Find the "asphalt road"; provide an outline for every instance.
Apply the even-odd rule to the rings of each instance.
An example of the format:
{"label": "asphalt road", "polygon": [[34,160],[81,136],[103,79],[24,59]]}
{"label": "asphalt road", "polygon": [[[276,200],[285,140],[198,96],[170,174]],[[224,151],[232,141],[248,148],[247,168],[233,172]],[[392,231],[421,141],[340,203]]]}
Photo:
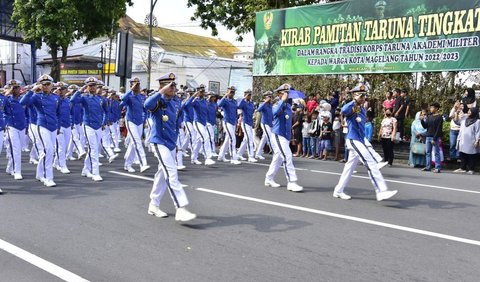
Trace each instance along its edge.
{"label": "asphalt road", "polygon": [[[91,281],[478,281],[480,276],[480,193],[479,176],[427,173],[404,167],[385,168],[383,172],[390,189],[399,189],[399,194],[390,200],[377,202],[364,168],[360,167],[345,191],[354,198],[349,201],[334,199],[331,194],[343,167],[341,163],[295,159],[299,181],[306,189],[303,193],[288,192],[285,187],[269,188],[262,186],[269,160],[237,166],[221,163],[211,167],[189,165],[186,171],[180,172],[180,180],[188,185],[189,209],[198,214],[198,218],[186,224],[175,223],[173,202],[166,193],[161,206],[171,217],[163,219],[147,216],[148,198],[157,164],[152,155],[148,154],[152,169],[143,174],[123,172],[123,159],[100,168],[104,182],[96,183],[80,176],[82,162],[70,162],[71,175],[66,176],[55,172],[56,188],[46,188],[33,178],[35,166],[23,163],[24,181],[15,181],[4,173],[5,161],[3,154],[0,163],[0,185],[5,193],[0,196],[0,247],[7,242],[78,276]],[[40,268],[0,248],[0,281],[60,281],[51,267]],[[280,171],[276,180],[285,186],[285,175]]]}

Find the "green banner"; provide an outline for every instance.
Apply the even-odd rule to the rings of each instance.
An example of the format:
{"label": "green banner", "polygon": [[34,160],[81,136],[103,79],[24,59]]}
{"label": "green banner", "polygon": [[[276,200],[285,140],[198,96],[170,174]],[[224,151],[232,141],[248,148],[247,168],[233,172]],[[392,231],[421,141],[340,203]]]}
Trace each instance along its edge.
{"label": "green banner", "polygon": [[279,10],[262,11],[256,14],[255,47],[253,71],[255,76],[278,75],[385,73],[443,71],[480,70],[480,0],[352,0],[337,3],[313,5]]}

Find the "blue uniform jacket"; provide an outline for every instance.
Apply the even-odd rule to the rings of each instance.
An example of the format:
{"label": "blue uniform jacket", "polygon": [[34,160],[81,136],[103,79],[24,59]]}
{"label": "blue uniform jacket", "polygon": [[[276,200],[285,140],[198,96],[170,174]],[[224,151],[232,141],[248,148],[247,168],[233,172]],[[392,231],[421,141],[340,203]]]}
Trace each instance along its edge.
{"label": "blue uniform jacket", "polygon": [[[184,108],[183,114],[183,118],[185,122],[193,122],[194,120],[195,115],[193,106],[192,104],[184,103],[186,104]],[[190,98],[185,101],[186,102],[192,98],[191,96]]]}
{"label": "blue uniform jacket", "polygon": [[57,113],[58,109],[59,97],[56,95],[49,93],[50,94],[40,93],[34,94],[31,90],[24,95],[20,101],[21,105],[33,105],[37,112],[37,125],[45,128],[51,131],[57,130],[58,126],[58,120]]}
{"label": "blue uniform jacket", "polygon": [[70,112],[71,116],[71,125],[77,125],[81,123],[83,119],[83,109],[82,105],[78,103],[74,104],[71,103],[71,108]]}
{"label": "blue uniform jacket", "polygon": [[5,113],[4,113],[6,102],[6,97],[2,95],[0,95],[0,130],[4,130],[6,125],[5,120]]}
{"label": "blue uniform jacket", "polygon": [[121,116],[121,111],[120,102],[116,100],[110,100],[110,121],[113,122],[117,122],[120,120]]}
{"label": "blue uniform jacket", "polygon": [[65,128],[69,128],[71,125],[70,112],[71,108],[70,99],[66,97],[62,99],[63,98],[59,97],[58,116],[58,130],[61,127]]}
{"label": "blue uniform jacket", "polygon": [[237,102],[233,99],[228,99],[224,97],[218,102],[218,106],[222,108],[224,112],[224,121],[230,124],[235,125],[236,125],[237,121]]}
{"label": "blue uniform jacket", "polygon": [[28,105],[27,108],[28,112],[28,116],[29,124],[32,124],[37,125],[38,121],[38,117],[37,112],[34,106],[32,105]]}
{"label": "blue uniform jacket", "polygon": [[[364,143],[365,133],[366,111],[365,107],[360,106],[356,106],[355,101],[351,101],[342,107],[341,112],[345,116],[347,123],[348,127],[348,131],[346,139],[351,139],[359,141]],[[358,116],[360,118],[360,122],[356,121]]]}
{"label": "blue uniform jacket", "polygon": [[218,106],[216,102],[208,102],[207,107],[207,122],[212,125],[216,125],[216,121],[217,109]]}
{"label": "blue uniform jacket", "polygon": [[13,96],[9,96],[6,101],[5,114],[6,122],[7,126],[12,127],[18,130],[24,130],[27,126],[26,119],[25,110],[24,106],[20,103],[20,98],[14,98]]}
{"label": "blue uniform jacket", "polygon": [[247,99],[242,99],[239,104],[238,107],[238,108],[242,110],[243,114],[243,123],[248,125],[253,126],[253,119],[254,107],[253,103],[246,100]]}
{"label": "blue uniform jacket", "polygon": [[74,105],[75,103],[79,103],[84,107],[83,123],[88,126],[95,130],[100,128],[106,124],[106,115],[107,107],[103,100],[100,96],[88,94],[84,95],[78,91],[71,97],[71,101]]}
{"label": "blue uniform jacket", "polygon": [[277,135],[282,136],[289,140],[291,139],[291,135],[292,123],[293,114],[291,109],[291,105],[281,99],[280,101],[273,106],[273,118],[274,116],[272,132]]}
{"label": "blue uniform jacket", "polygon": [[178,118],[182,113],[183,108],[185,107],[185,103],[181,104],[177,99],[170,99],[166,98],[159,91],[146,99],[145,104],[146,109],[151,112],[153,122],[151,136],[149,142],[166,146],[170,150],[175,149],[178,135]]}
{"label": "blue uniform jacket", "polygon": [[199,123],[205,126],[207,121],[207,115],[208,111],[207,108],[207,104],[208,102],[203,98],[194,98],[193,96],[187,100],[185,104],[185,107],[189,107],[190,103],[192,105],[194,112],[194,121]]}
{"label": "blue uniform jacket", "polygon": [[135,94],[131,91],[129,91],[124,95],[123,95],[121,99],[124,103],[127,109],[126,116],[126,120],[131,122],[137,125],[143,124],[146,118],[145,116],[144,107],[145,96],[141,94]]}
{"label": "blue uniform jacket", "polygon": [[272,127],[273,123],[273,112],[272,105],[271,103],[267,103],[263,102],[265,103],[260,104],[257,110],[261,113],[261,123],[265,125]]}
{"label": "blue uniform jacket", "polygon": [[[179,114],[177,116],[177,125],[178,129],[180,129],[182,124],[184,121],[184,116],[183,112],[179,112]],[[182,104],[182,99],[176,96],[172,99],[176,102],[180,104]],[[151,111],[150,113],[149,111],[150,115],[152,115]]]}

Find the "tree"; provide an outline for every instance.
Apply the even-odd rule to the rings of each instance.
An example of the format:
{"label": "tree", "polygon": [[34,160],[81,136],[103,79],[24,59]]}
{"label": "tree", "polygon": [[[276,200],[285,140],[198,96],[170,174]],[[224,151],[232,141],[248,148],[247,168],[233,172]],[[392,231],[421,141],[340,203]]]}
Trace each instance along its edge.
{"label": "tree", "polygon": [[[200,26],[205,29],[211,28],[213,37],[218,35],[217,22],[230,30],[234,29],[237,35],[239,42],[243,40],[242,35],[255,30],[255,13],[263,10],[284,8],[307,5],[325,2],[325,0],[188,0],[188,7],[196,6],[196,11],[191,19],[192,21],[200,19]],[[335,2],[335,0],[331,1],[326,2]]]}
{"label": "tree", "polygon": [[[60,77],[60,62],[65,62],[68,52],[68,47],[77,39],[84,38],[86,42],[98,37],[112,34],[116,28],[116,23],[121,17],[125,16],[126,10],[126,4],[133,5],[132,0],[15,0],[13,8],[12,20],[17,23],[17,29],[23,32],[25,41],[33,41],[38,49],[44,44],[48,46],[52,59],[51,76],[57,81]],[[61,51],[61,59],[58,60],[59,51]]]}

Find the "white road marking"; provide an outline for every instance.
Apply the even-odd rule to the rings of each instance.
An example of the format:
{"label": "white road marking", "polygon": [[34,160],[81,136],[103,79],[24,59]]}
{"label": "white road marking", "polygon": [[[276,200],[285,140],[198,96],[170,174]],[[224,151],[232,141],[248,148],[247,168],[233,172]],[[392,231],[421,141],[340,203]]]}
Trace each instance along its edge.
{"label": "white road marking", "polygon": [[[453,241],[479,246],[480,246],[480,241],[458,237],[440,233],[423,230],[404,226],[387,223],[363,218],[350,216],[336,213],[309,208],[288,204],[266,200],[235,194],[223,192],[215,190],[203,188],[196,188],[194,190],[208,193],[215,194],[227,197],[240,199],[259,203],[291,209],[311,213],[357,222],[403,231]],[[131,174],[113,171],[109,171],[110,173],[146,180],[153,181],[152,178],[134,175]]]}
{"label": "white road marking", "polygon": [[65,281],[89,281],[71,272],[60,267],[37,256],[24,250],[1,239],[0,240],[0,250],[3,250],[31,264],[59,278]]}
{"label": "white road marking", "polygon": [[[480,191],[469,190],[456,188],[447,187],[441,186],[418,183],[402,181],[388,179],[384,178],[386,182],[396,183],[400,184],[417,186],[430,188],[437,189],[453,191],[460,192],[476,194],[480,194]],[[311,172],[318,173],[334,175],[339,175],[340,177],[341,173],[337,173],[325,171],[314,170],[310,170]],[[367,179],[369,180],[371,179],[367,176],[352,175],[353,178]]]}
{"label": "white road marking", "polygon": [[334,213],[326,211],[319,210],[298,206],[277,202],[266,200],[245,196],[229,193],[209,189],[201,188],[196,188],[195,190],[219,195],[227,197],[235,198],[269,205],[292,209],[336,218],[358,222],[373,225],[384,227],[392,229],[398,230],[444,239],[468,244],[480,246],[480,241],[463,238],[439,233],[403,226],[376,221],[363,218],[356,217]]}
{"label": "white road marking", "polygon": [[[447,190],[451,191],[467,193],[476,194],[480,194],[480,191],[471,190],[455,188],[442,186],[432,185],[411,182],[401,181],[388,179],[384,178],[386,182],[401,184],[406,185],[410,185],[414,186],[425,187],[434,189]],[[311,172],[325,174],[341,176],[341,173],[325,171],[317,170],[313,170],[302,168],[294,168],[298,171],[309,171]],[[367,179],[367,180],[371,179],[368,176],[352,175],[352,178]],[[270,165],[255,163],[251,163],[249,164],[256,165],[264,166],[268,166]]]}
{"label": "white road marking", "polygon": [[154,182],[153,181],[155,180],[153,178],[137,175],[132,174],[128,173],[113,171],[107,171],[110,173],[125,176],[133,178],[135,178],[150,181]]}

